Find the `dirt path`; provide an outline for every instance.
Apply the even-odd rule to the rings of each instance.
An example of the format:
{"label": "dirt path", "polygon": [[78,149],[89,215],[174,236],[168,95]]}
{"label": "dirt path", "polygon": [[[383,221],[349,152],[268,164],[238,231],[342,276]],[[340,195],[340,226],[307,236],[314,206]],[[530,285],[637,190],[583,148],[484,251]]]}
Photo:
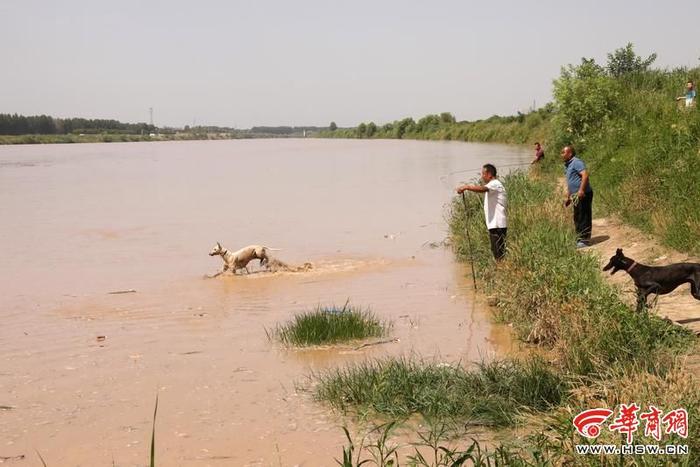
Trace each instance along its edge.
{"label": "dirt path", "polygon": [[[700,262],[699,258],[692,257],[685,253],[681,253],[661,245],[652,237],[613,218],[601,218],[593,220],[593,240],[594,244],[591,248],[600,254],[601,268],[615,252],[617,248],[623,248],[625,255],[641,263],[652,266],[660,266],[680,262]],[[694,299],[689,292],[689,284],[680,287],[670,294],[659,297],[653,309],[659,316],[667,318],[690,329],[700,335],[700,302]],[[606,279],[619,286],[624,293],[624,297],[632,304],[636,303],[635,288],[630,276],[622,271],[613,275],[605,274]],[[649,303],[653,305],[655,296],[651,295]]]}

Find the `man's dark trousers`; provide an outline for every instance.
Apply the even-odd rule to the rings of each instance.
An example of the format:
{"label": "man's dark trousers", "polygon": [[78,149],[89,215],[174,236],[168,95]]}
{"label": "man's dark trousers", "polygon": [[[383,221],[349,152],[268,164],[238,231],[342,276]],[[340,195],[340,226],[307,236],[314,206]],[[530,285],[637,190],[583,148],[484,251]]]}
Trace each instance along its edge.
{"label": "man's dark trousers", "polygon": [[494,228],[489,230],[488,228],[491,247],[491,250],[496,260],[500,260],[505,254],[507,228]]}
{"label": "man's dark trousers", "polygon": [[575,226],[577,234],[578,240],[587,244],[590,243],[592,228],[592,206],[593,192],[587,192],[583,198],[579,200],[578,204],[574,206],[573,213]]}

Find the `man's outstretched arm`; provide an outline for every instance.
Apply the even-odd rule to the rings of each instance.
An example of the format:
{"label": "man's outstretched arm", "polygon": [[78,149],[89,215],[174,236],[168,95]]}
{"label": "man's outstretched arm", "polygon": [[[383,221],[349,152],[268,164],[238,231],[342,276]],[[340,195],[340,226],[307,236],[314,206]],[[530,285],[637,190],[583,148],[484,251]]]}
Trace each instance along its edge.
{"label": "man's outstretched arm", "polygon": [[478,185],[462,185],[456,189],[457,193],[461,194],[465,191],[470,191],[474,192],[483,193],[487,192],[488,190],[489,189],[484,186]]}

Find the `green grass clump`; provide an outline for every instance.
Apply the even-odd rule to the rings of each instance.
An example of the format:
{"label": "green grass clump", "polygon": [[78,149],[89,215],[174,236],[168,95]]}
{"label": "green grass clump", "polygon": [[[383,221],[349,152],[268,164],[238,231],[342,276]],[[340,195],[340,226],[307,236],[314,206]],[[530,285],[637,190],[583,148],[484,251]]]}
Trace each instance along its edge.
{"label": "green grass clump", "polygon": [[541,411],[546,410],[560,403],[566,387],[562,379],[542,361],[534,358],[524,361],[510,360],[479,364],[475,370],[468,370],[458,365],[454,366],[405,358],[389,358],[331,370],[315,375],[317,382],[313,397],[345,412],[349,411],[364,415],[376,414],[394,418],[405,418],[420,413],[430,420],[449,421],[482,425],[503,426],[513,424],[521,410]]}
{"label": "green grass clump", "polygon": [[271,338],[275,338],[285,344],[293,346],[306,346],[337,343],[372,337],[380,337],[386,335],[390,327],[389,323],[381,320],[369,310],[364,310],[350,306],[346,303],[342,308],[334,306],[326,307],[319,306],[315,310],[297,315],[290,322],[278,326],[267,335]]}

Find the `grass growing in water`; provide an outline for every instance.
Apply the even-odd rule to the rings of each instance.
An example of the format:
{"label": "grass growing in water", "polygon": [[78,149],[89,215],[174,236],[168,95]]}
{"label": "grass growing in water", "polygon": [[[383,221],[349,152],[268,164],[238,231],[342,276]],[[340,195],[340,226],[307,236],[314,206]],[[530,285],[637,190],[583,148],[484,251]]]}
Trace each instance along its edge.
{"label": "grass growing in water", "polygon": [[490,467],[512,466],[517,467],[550,467],[554,466],[587,467],[689,467],[697,464],[691,456],[681,456],[669,455],[660,456],[628,455],[623,457],[607,455],[576,455],[572,443],[573,437],[565,433],[549,436],[541,432],[527,436],[524,443],[510,443],[493,446],[485,446],[473,438],[469,441],[454,438],[450,429],[443,424],[431,425],[426,429],[417,430],[415,434],[419,441],[404,444],[397,442],[395,437],[396,421],[371,427],[359,440],[352,438],[347,428],[343,427],[347,441],[342,451],[342,460],[336,458],[336,463],[343,467],[360,467],[364,465],[373,465],[381,467],[397,467],[404,465],[415,467],[457,467],[461,466]]}
{"label": "grass growing in water", "polygon": [[380,337],[386,335],[390,327],[388,323],[381,320],[369,310],[365,310],[351,306],[347,303],[341,308],[335,306],[325,307],[319,306],[315,310],[297,315],[290,322],[278,326],[268,334],[268,338],[275,338],[287,345],[300,346],[306,346],[336,343],[371,337]]}
{"label": "grass growing in water", "polygon": [[394,418],[405,418],[419,413],[430,419],[484,425],[502,426],[512,424],[523,409],[538,411],[546,410],[559,404],[565,391],[565,382],[540,359],[533,359],[523,362],[515,360],[500,361],[479,364],[475,370],[469,371],[458,365],[453,366],[404,358],[392,358],[363,363],[314,375],[319,382],[314,391],[315,398],[343,411],[351,410],[365,415],[377,414]]}

